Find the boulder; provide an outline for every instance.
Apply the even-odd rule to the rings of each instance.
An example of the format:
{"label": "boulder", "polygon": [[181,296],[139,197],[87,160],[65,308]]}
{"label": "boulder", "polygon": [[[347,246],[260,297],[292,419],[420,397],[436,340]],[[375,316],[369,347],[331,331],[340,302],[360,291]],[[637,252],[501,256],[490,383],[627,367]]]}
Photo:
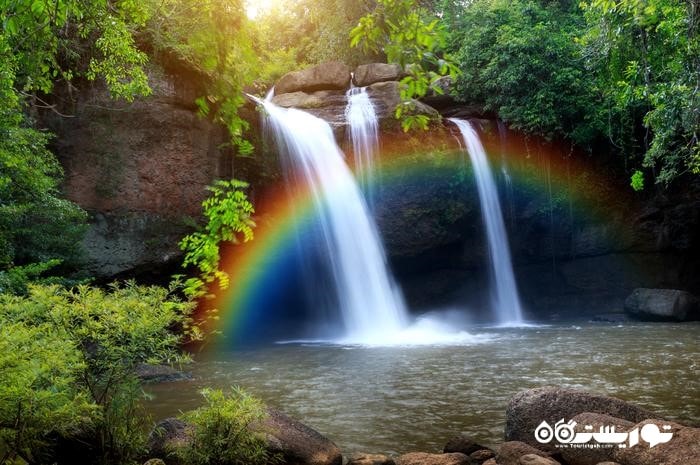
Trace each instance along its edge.
{"label": "boulder", "polygon": [[519,461],[519,465],[560,465],[559,462],[550,458],[534,454],[527,454],[520,457]]}
{"label": "boulder", "polygon": [[157,423],[155,427],[149,435],[148,442],[149,455],[154,458],[167,459],[169,463],[175,462],[173,451],[188,444],[191,439],[192,429],[188,424],[177,418],[168,418]]}
{"label": "boulder", "polygon": [[603,462],[601,462],[595,465],[622,465],[617,462],[607,461]]}
{"label": "boulder", "polygon": [[617,418],[635,422],[656,417],[653,413],[617,398],[594,394],[579,390],[549,386],[522,391],[512,397],[508,404],[506,411],[505,441],[520,441],[547,450],[552,450],[554,446],[550,444],[541,444],[535,439],[534,431],[544,420],[553,426],[558,421],[563,419],[567,422],[575,416],[581,413],[587,412],[607,414]]}
{"label": "boulder", "polygon": [[[634,424],[633,429],[640,429],[640,443],[632,447],[614,449],[613,460],[622,465],[686,465],[700,463],[700,428],[687,427],[671,422],[654,419],[650,419]],[[657,429],[650,432],[655,436],[666,433],[671,433],[673,437],[667,442],[655,443],[652,448],[650,443],[646,442],[645,437],[650,437],[642,429],[648,425],[654,425]]]}
{"label": "boulder", "polygon": [[[587,412],[575,416],[571,419],[577,423],[574,427],[575,433],[584,432],[599,432],[601,427],[614,426],[617,432],[629,432],[633,427],[635,423],[622,419],[613,417],[609,415]],[[610,460],[617,448],[613,447],[589,448],[581,447],[561,447],[560,451],[563,458],[569,465],[593,465]],[[590,445],[596,445],[595,441],[591,441]],[[585,429],[588,425],[592,429]]]}
{"label": "boulder", "polygon": [[484,449],[488,449],[488,448],[480,445],[470,436],[464,433],[461,433],[449,440],[443,449],[443,453],[451,453],[455,452],[462,453],[466,455],[469,455],[474,452]]}
{"label": "boulder", "polygon": [[170,382],[193,379],[190,373],[183,372],[167,365],[159,365],[141,364],[136,367],[136,375],[143,383],[153,383]]}
{"label": "boulder", "polygon": [[349,459],[346,465],[396,465],[393,459],[385,455],[379,454],[353,454]]}
{"label": "boulder", "polygon": [[[267,418],[263,422],[250,427],[254,430],[263,433],[266,439],[268,451],[281,457],[281,463],[288,465],[342,465],[342,455],[336,445],[316,431],[274,409],[269,409]],[[150,457],[165,459],[170,463],[178,463],[174,451],[188,444],[191,439],[191,426],[176,418],[169,418],[158,423],[150,435],[148,443]]]}
{"label": "boulder", "polygon": [[267,418],[256,428],[264,432],[268,442],[268,449],[273,453],[282,455],[284,465],[342,465],[342,456],[340,450],[334,443],[313,429],[301,423],[274,409],[269,409]]}
{"label": "boulder", "polygon": [[534,455],[548,458],[550,454],[523,442],[517,441],[509,441],[503,443],[500,447],[496,456],[497,465],[521,465],[520,458],[527,455]]}
{"label": "boulder", "polygon": [[[456,109],[457,103],[450,93],[453,85],[453,79],[449,76],[443,76],[434,81],[433,86],[421,100],[425,103],[439,110]],[[434,88],[440,89],[438,93],[434,89]]]}
{"label": "boulder", "polygon": [[364,87],[378,82],[389,81],[398,81],[403,78],[405,74],[401,66],[397,64],[373,63],[358,66],[354,72],[353,79],[354,84],[359,87]]}
{"label": "boulder", "polygon": [[477,465],[482,464],[490,459],[495,457],[494,451],[487,449],[483,449],[470,453],[469,457],[473,465]]}
{"label": "boulder", "polygon": [[282,76],[275,85],[275,94],[281,94],[290,93],[298,91],[339,90],[347,89],[350,85],[351,75],[349,67],[343,63],[335,61],[323,63],[300,71],[293,71]]}
{"label": "boulder", "polygon": [[496,458],[491,458],[484,462],[482,465],[498,465],[498,464],[495,459]]}
{"label": "boulder", "polygon": [[[378,82],[367,87],[367,93],[375,105],[375,109],[378,119],[394,119],[394,113],[397,106],[402,102],[400,94],[400,83],[396,81],[389,81],[385,82]],[[434,119],[439,119],[439,113],[435,109],[424,103],[418,101],[414,101],[414,114],[422,114]]]}
{"label": "boulder", "polygon": [[418,452],[414,453],[410,453],[399,456],[395,461],[396,465],[470,465],[470,461],[467,455],[459,453],[433,454]]}
{"label": "boulder", "polygon": [[700,316],[700,302],[696,297],[689,293],[681,290],[669,289],[657,289],[637,288],[627,297],[624,304],[625,312],[634,318],[646,321],[685,321],[698,320]]}

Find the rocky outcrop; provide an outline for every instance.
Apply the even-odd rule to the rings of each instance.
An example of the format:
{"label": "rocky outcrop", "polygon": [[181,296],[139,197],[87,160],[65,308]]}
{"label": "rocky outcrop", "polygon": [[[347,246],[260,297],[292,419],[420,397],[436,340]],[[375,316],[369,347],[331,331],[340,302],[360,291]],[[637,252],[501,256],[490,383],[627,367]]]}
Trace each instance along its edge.
{"label": "rocky outcrop", "polygon": [[353,73],[353,82],[355,86],[362,87],[368,86],[375,83],[385,81],[398,81],[402,79],[405,74],[401,66],[397,64],[373,63],[358,66]]}
{"label": "rocky outcrop", "polygon": [[87,255],[86,271],[92,276],[107,277],[162,267],[177,261],[180,254],[177,244],[184,235],[192,230],[192,219],[201,216],[201,202],[206,196],[206,188],[215,178],[229,175],[220,146],[228,139],[225,130],[198,116],[193,104],[197,84],[189,82],[202,77],[169,74],[153,65],[149,76],[154,95],[129,103],[111,100],[105,89],[98,86],[80,92],[76,101],[60,110],[73,118],[61,118],[50,112],[42,115],[42,120],[56,135],[54,148],[64,168],[65,178],[63,188],[64,194],[91,214],[91,225],[84,242]]}
{"label": "rocky outcrop", "polygon": [[[267,418],[262,423],[249,426],[252,430],[262,433],[266,439],[266,447],[270,453],[280,458],[282,465],[342,465],[342,455],[336,445],[316,431],[274,409],[269,409]],[[177,449],[184,447],[192,440],[192,426],[176,418],[169,418],[158,423],[150,435],[148,443],[149,453],[151,457],[164,459],[170,462],[177,462]]]}
{"label": "rocky outcrop", "polygon": [[284,75],[275,85],[275,94],[282,94],[300,91],[309,92],[320,90],[345,90],[350,86],[351,74],[350,68],[346,65],[340,62],[327,62],[299,71],[293,71]]}
{"label": "rocky outcrop", "polygon": [[262,424],[259,429],[264,432],[267,438],[268,448],[271,452],[281,455],[284,465],[342,465],[342,456],[340,450],[334,443],[313,429],[301,423],[274,409],[269,409],[269,414]]}
{"label": "rocky outcrop", "polygon": [[459,453],[429,454],[429,453],[416,452],[414,453],[410,453],[399,456],[395,461],[396,465],[470,465],[470,460],[466,455]]}
{"label": "rocky outcrop", "polygon": [[656,444],[652,447],[646,443],[633,447],[614,449],[613,460],[623,465],[683,465],[700,462],[700,428],[686,427],[675,423],[659,420],[649,419],[633,425],[632,429],[639,429],[643,439],[644,435],[643,428],[647,427],[660,434],[673,434],[669,441]]}
{"label": "rocky outcrop", "polygon": [[627,314],[636,319],[648,321],[688,321],[700,319],[700,302],[696,297],[689,293],[684,291],[671,289],[653,289],[637,288],[626,298],[624,307]]}
{"label": "rocky outcrop", "polygon": [[349,459],[346,465],[395,465],[395,461],[391,458],[385,455],[379,454],[353,454]]}
{"label": "rocky outcrop", "polygon": [[156,383],[180,381],[192,379],[192,374],[184,372],[167,365],[159,365],[141,364],[136,367],[136,375],[141,382],[148,383]]}
{"label": "rocky outcrop", "polygon": [[[517,441],[507,441],[500,446],[496,455],[496,462],[500,465],[521,465],[521,458],[525,456],[535,456],[549,459],[550,454],[523,442]],[[558,462],[551,463],[546,465],[553,465]]]}
{"label": "rocky outcrop", "polygon": [[[571,419],[577,423],[574,427],[575,433],[598,432],[603,428],[614,426],[616,432],[627,432],[634,428],[634,422],[629,421],[611,416],[606,414],[586,412],[575,416]],[[582,447],[565,447],[560,449],[562,456],[569,465],[596,465],[601,462],[605,462],[613,459],[615,448],[611,447],[592,448]]]}
{"label": "rocky outcrop", "polygon": [[465,433],[460,433],[460,434],[450,439],[444,447],[443,450],[444,453],[451,453],[455,452],[462,453],[466,455],[469,455],[476,451],[489,449],[477,443],[472,437]]}
{"label": "rocky outcrop", "polygon": [[552,425],[562,419],[568,421],[579,414],[587,412],[605,414],[626,420],[637,422],[647,418],[652,418],[656,416],[651,412],[619,399],[603,395],[592,394],[584,391],[555,387],[543,387],[523,391],[512,397],[508,404],[506,411],[505,441],[520,441],[536,447],[555,447],[551,445],[542,445],[535,438],[534,431],[544,421]]}

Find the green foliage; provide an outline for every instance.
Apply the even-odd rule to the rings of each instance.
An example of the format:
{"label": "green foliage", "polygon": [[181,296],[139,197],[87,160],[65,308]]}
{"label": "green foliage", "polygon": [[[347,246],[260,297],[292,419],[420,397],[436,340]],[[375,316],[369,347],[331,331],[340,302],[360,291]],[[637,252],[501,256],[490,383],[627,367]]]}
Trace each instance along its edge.
{"label": "green foliage", "polygon": [[456,78],[459,71],[448,54],[444,52],[449,33],[439,19],[434,17],[415,0],[378,0],[376,8],[360,19],[359,23],[350,33],[352,47],[361,46],[366,52],[385,53],[388,62],[401,64],[408,74],[401,82],[401,104],[397,107],[395,116],[401,120],[404,132],[414,128],[427,129],[429,119],[424,115],[414,115],[415,99],[425,96],[430,90],[440,95],[443,91],[437,84],[437,80],[445,76]]}
{"label": "green foliage", "polygon": [[47,323],[32,325],[22,322],[9,322],[0,316],[0,464],[5,465],[16,463],[21,459],[24,463],[47,463],[48,446],[47,439],[50,433],[67,434],[94,411],[87,397],[77,386],[78,376],[84,369],[84,362],[76,346],[63,333],[58,333]]}
{"label": "green foliage", "polygon": [[198,298],[206,296],[209,286],[216,285],[221,289],[227,289],[230,277],[226,271],[219,269],[220,255],[220,245],[225,242],[236,244],[253,239],[253,230],[255,223],[252,218],[254,210],[245,193],[248,183],[235,180],[228,181],[220,180],[207,189],[212,193],[203,203],[203,212],[208,222],[202,230],[186,236],[180,243],[180,247],[185,253],[183,266],[193,265],[199,270],[199,276],[188,279],[185,283],[185,294],[191,298]]}
{"label": "green foliage", "polygon": [[590,65],[596,71],[609,108],[609,118],[612,122],[609,134],[610,139],[630,159],[642,155],[644,167],[653,168],[657,173],[657,182],[667,183],[695,166],[700,152],[700,9],[697,3],[678,0],[648,0],[643,2],[632,0],[596,0],[583,3],[589,28],[583,39]]}
{"label": "green foliage", "polygon": [[257,58],[252,47],[251,36],[242,0],[154,0],[150,3],[153,10],[152,19],[148,26],[148,34],[155,50],[169,52],[207,78],[206,93],[196,101],[201,113],[228,127],[232,143],[242,155],[252,154],[253,148],[243,135],[249,127],[248,122],[241,118],[238,112],[245,102],[242,91],[244,86],[252,82],[256,73]]}
{"label": "green foliage", "polygon": [[[129,283],[121,287],[114,285],[109,291],[82,285],[70,291],[56,286],[30,286],[28,297],[0,295],[0,328],[26,328],[27,335],[37,335],[37,347],[28,347],[27,359],[40,369],[26,372],[29,382],[13,376],[15,365],[0,363],[0,380],[9,380],[7,385],[0,384],[0,412],[24,402],[21,390],[44,389],[58,393],[55,402],[44,403],[45,416],[56,421],[47,424],[23,415],[24,421],[33,421],[21,431],[9,431],[9,435],[35,431],[26,441],[38,444],[46,439],[46,433],[78,430],[83,441],[87,439],[94,448],[97,462],[106,464],[131,463],[139,458],[145,446],[144,428],[147,418],[140,405],[143,394],[135,376],[135,368],[142,363],[179,363],[188,360],[177,350],[184,337],[197,336],[197,331],[191,329],[189,316],[193,305],[169,298],[169,290],[156,287],[142,287]],[[49,377],[44,386],[38,381],[30,386],[31,376],[43,376],[44,369]],[[15,454],[22,453],[19,447],[10,445]],[[89,416],[84,413],[86,402],[89,406]],[[61,357],[64,361],[60,363],[53,357]],[[185,336],[178,334],[175,330],[182,330]]]}
{"label": "green foliage", "polygon": [[462,73],[456,84],[457,96],[464,101],[484,104],[487,109],[495,112],[512,127],[530,133],[552,138],[564,136],[583,146],[589,146],[603,133],[598,97],[592,77],[585,67],[585,62],[575,41],[581,30],[583,21],[580,12],[563,8],[556,2],[545,3],[532,0],[476,0],[458,16],[453,18],[458,30],[451,39],[451,45]]}
{"label": "green foliage", "polygon": [[131,29],[145,23],[147,13],[141,2],[131,0],[114,2],[99,0],[0,0],[0,16],[4,18],[2,32],[18,62],[20,72],[17,77],[17,89],[25,93],[50,93],[56,81],[72,82],[77,76],[89,79],[104,78],[113,95],[130,100],[139,95],[147,95],[150,91],[141,65],[145,62],[145,55],[135,47]]}
{"label": "green foliage", "polygon": [[[22,111],[20,96],[15,88],[15,77],[20,64],[4,36],[0,35],[0,289],[5,293],[9,286],[20,292],[25,288],[21,278],[35,277],[61,262],[63,270],[74,270],[82,261],[81,241],[86,228],[87,214],[76,205],[59,197],[58,185],[62,171],[57,159],[47,150],[48,136],[44,133],[31,128]],[[37,263],[51,263],[39,271]]]}
{"label": "green foliage", "polygon": [[632,188],[636,191],[640,191],[644,189],[644,175],[641,171],[637,170],[636,170],[631,177],[630,184]]}
{"label": "green foliage", "polygon": [[190,465],[240,465],[273,464],[278,462],[277,458],[266,450],[266,442],[263,432],[252,430],[257,425],[260,429],[260,424],[268,416],[264,404],[238,388],[233,388],[231,395],[225,395],[222,391],[206,389],[202,391],[207,405],[183,415],[182,419],[193,427],[192,437],[190,443],[176,451],[181,461]]}

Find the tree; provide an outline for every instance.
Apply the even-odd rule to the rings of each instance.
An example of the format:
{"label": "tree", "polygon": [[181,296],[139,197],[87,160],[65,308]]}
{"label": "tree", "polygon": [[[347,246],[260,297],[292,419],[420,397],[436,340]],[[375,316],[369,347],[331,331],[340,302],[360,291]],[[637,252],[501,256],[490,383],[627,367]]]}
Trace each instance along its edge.
{"label": "tree", "polygon": [[389,63],[397,63],[406,69],[408,75],[401,82],[401,95],[402,103],[396,108],[396,117],[401,120],[405,131],[415,127],[426,129],[429,120],[427,116],[414,114],[415,106],[413,99],[423,97],[430,90],[441,95],[442,91],[437,84],[438,79],[445,76],[457,77],[458,71],[450,56],[444,52],[447,41],[447,32],[443,24],[426,9],[420,6],[416,0],[378,0],[376,8],[360,19],[359,24],[350,32],[352,47],[362,46],[367,53],[384,53]]}
{"label": "tree", "polygon": [[691,170],[697,171],[700,158],[700,20],[700,7],[696,1],[664,0],[632,1],[595,0],[583,3],[589,28],[583,42],[591,68],[598,77],[600,86],[604,91],[612,123],[608,134],[612,143],[619,147],[626,157],[636,161],[641,156],[643,166],[652,169],[656,174],[657,182],[667,184],[679,176]]}
{"label": "tree", "polygon": [[583,147],[589,147],[602,136],[601,99],[596,89],[595,82],[587,70],[576,39],[583,31],[584,23],[580,11],[555,3],[546,3],[529,0],[477,0],[457,10],[453,5],[447,20],[456,26],[449,43],[462,74],[456,82],[456,96],[463,101],[483,104],[487,110],[495,112],[515,129],[548,138],[565,137]]}

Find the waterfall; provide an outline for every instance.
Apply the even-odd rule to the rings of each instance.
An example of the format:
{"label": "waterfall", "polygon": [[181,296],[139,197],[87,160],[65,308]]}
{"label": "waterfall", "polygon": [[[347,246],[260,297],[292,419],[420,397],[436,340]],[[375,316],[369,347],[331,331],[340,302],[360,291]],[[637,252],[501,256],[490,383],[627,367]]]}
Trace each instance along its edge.
{"label": "waterfall", "polygon": [[374,206],[376,186],[373,179],[375,153],[378,146],[378,120],[373,106],[365,87],[358,88],[354,87],[347,92],[348,102],[345,112],[346,120],[350,129],[349,134],[353,149],[355,167],[365,194],[366,201],[370,207]]}
{"label": "waterfall", "polygon": [[493,305],[499,324],[518,324],[522,322],[522,310],[512,266],[510,250],[497,190],[485,151],[476,132],[467,121],[456,119],[450,119],[458,128],[462,136],[474,170],[484,226],[488,242],[492,286],[496,288],[493,297]]}
{"label": "waterfall", "polygon": [[328,123],[308,113],[299,110],[281,108],[268,101],[257,100],[265,109],[269,126],[288,170],[293,170],[295,176],[302,181],[312,197],[315,212],[320,222],[320,235],[317,239],[321,244],[332,282],[335,287],[340,314],[345,330],[345,341],[363,343],[375,343],[401,331],[407,324],[408,319],[403,300],[388,270],[384,251],[379,238],[376,226],[370,216],[361,192],[335,141],[332,131]]}

